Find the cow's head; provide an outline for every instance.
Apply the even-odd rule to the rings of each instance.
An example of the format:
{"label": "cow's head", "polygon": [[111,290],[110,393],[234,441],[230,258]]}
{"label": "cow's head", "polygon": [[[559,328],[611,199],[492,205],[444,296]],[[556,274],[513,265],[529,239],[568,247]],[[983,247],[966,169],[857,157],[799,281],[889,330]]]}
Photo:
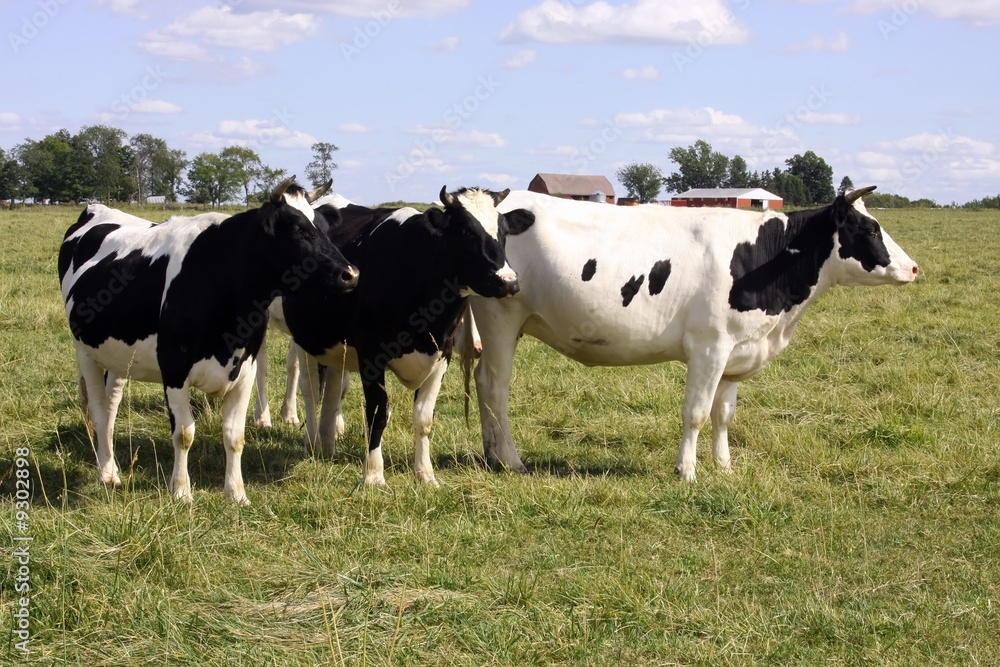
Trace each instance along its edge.
{"label": "cow's head", "polygon": [[464,188],[450,194],[444,186],[439,195],[445,209],[444,213],[429,211],[432,225],[439,229],[449,242],[449,251],[456,260],[459,283],[470,292],[485,297],[499,298],[514,295],[519,289],[517,275],[507,263],[504,247],[508,231],[506,219],[495,208],[510,191],[496,193],[476,188]]}
{"label": "cow's head", "polygon": [[918,266],[867,211],[862,200],[863,196],[875,190],[876,186],[869,186],[838,195],[832,206],[833,216],[837,226],[838,255],[843,269],[837,281],[843,284],[874,285],[883,284],[901,284],[913,282],[919,273]]}
{"label": "cow's head", "polygon": [[295,184],[293,176],[277,186],[261,210],[264,233],[264,255],[281,276],[280,291],[286,293],[304,287],[324,290],[347,291],[356,286],[359,275],[357,269],[348,262],[322,229],[315,224],[315,213],[310,204],[328,190],[332,181],[311,192]]}

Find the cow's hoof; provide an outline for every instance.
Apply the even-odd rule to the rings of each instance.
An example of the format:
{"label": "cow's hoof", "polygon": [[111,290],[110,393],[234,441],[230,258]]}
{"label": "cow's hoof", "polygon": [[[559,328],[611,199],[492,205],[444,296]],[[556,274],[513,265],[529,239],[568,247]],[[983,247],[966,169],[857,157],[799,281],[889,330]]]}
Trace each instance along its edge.
{"label": "cow's hoof", "polygon": [[300,420],[296,417],[292,417],[290,418],[283,418],[283,423],[296,427],[300,425]]}
{"label": "cow's hoof", "polygon": [[684,465],[678,464],[675,468],[675,472],[682,481],[691,483],[695,482],[696,478],[694,467],[693,465]]}
{"label": "cow's hoof", "polygon": [[184,491],[180,492],[173,493],[173,500],[180,502],[186,505],[191,505],[193,502],[193,497],[190,491]]}
{"label": "cow's hoof", "polygon": [[440,485],[436,479],[433,472],[427,472],[415,471],[415,475],[419,483],[436,488],[440,488]]}
{"label": "cow's hoof", "polygon": [[255,426],[262,429],[272,429],[272,424],[270,420],[262,420],[264,419],[255,421]]}
{"label": "cow's hoof", "polygon": [[245,494],[239,496],[232,499],[234,503],[241,507],[248,507],[252,505],[250,501]]}
{"label": "cow's hoof", "polygon": [[117,471],[107,474],[109,473],[99,473],[99,483],[117,488],[122,486],[122,481]]}
{"label": "cow's hoof", "polygon": [[378,473],[366,474],[364,478],[364,485],[370,487],[383,487],[387,485],[383,473]]}
{"label": "cow's hoof", "polygon": [[724,474],[729,475],[733,474],[733,469],[730,461],[717,461],[717,469]]}

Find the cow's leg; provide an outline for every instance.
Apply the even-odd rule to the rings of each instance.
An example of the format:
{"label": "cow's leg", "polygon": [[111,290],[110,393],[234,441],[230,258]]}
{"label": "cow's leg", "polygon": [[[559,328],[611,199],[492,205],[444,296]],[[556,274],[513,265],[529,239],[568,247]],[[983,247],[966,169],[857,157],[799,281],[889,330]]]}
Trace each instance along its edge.
{"label": "cow's leg", "polygon": [[342,401],[345,395],[349,375],[347,371],[335,364],[325,368],[323,372],[324,383],[322,408],[319,419],[319,434],[325,456],[332,457],[335,452],[338,440],[343,436],[345,429]]}
{"label": "cow's leg", "polygon": [[188,470],[188,453],[193,443],[195,431],[195,424],[190,404],[190,391],[186,383],[181,388],[165,387],[165,394],[171,427],[171,436],[174,453],[173,471],[171,477],[170,488],[173,499],[188,503],[193,501]]}
{"label": "cow's leg", "polygon": [[299,350],[301,349],[294,341],[290,339],[286,364],[286,388],[281,410],[282,421],[287,424],[299,425],[296,396],[297,387],[299,383],[300,364]]}
{"label": "cow's leg", "polygon": [[365,402],[366,423],[368,438],[368,450],[363,467],[363,477],[365,485],[385,485],[384,466],[381,447],[381,438],[388,420],[388,398],[385,385],[385,373],[384,369],[375,370],[374,364],[365,365],[364,360],[359,355],[360,368],[368,369],[362,375],[362,384],[364,392]]}
{"label": "cow's leg", "polygon": [[296,354],[300,370],[299,385],[302,395],[305,418],[305,455],[318,457],[321,453],[317,419],[317,402],[321,399],[320,388],[320,367],[317,361],[309,355],[301,347],[297,347]]}
{"label": "cow's leg", "polygon": [[267,341],[265,332],[265,337],[262,343],[257,357],[256,376],[255,424],[260,427],[265,428],[271,428],[272,425],[266,386],[267,364]]}
{"label": "cow's leg", "polygon": [[97,441],[96,453],[99,483],[120,486],[121,481],[113,450],[113,431],[116,413],[124,381],[117,388],[117,399],[112,407],[109,396],[111,385],[105,385],[104,370],[84,351],[78,349],[76,353],[78,366],[83,380],[82,388],[85,392],[85,408],[93,425]]}
{"label": "cow's leg", "polygon": [[714,400],[724,369],[728,354],[720,354],[719,347],[707,346],[689,358],[683,410],[683,432],[680,450],[674,471],[685,481],[695,481],[696,451],[698,435],[710,419]]}
{"label": "cow's leg", "polygon": [[722,471],[732,472],[728,436],[728,427],[735,413],[737,398],[738,383],[722,379],[716,391],[711,414],[713,439],[713,453],[716,463]]}
{"label": "cow's leg", "polygon": [[223,398],[223,426],[222,435],[226,456],[224,491],[226,497],[242,506],[249,506],[251,502],[247,499],[241,469],[241,460],[245,442],[245,424],[256,371],[252,360],[248,369],[245,365],[238,380]]}
{"label": "cow's leg", "polygon": [[416,390],[413,409],[413,422],[415,438],[414,473],[420,482],[438,486],[431,461],[429,436],[432,427],[435,405],[448,364],[447,359],[441,359],[421,386]]}
{"label": "cow's leg", "polygon": [[501,466],[517,472],[528,472],[519,456],[511,434],[508,416],[509,393],[515,352],[521,320],[501,317],[488,318],[476,316],[481,326],[483,351],[475,370],[476,385],[482,430],[485,456],[488,464]]}

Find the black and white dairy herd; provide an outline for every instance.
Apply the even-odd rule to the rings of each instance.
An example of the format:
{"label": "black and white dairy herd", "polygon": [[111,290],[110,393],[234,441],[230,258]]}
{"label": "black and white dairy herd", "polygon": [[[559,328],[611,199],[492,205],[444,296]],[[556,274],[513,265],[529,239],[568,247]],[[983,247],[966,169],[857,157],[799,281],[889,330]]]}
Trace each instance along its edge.
{"label": "black and white dairy herd", "polygon": [[[222,398],[223,442],[226,454],[224,494],[235,502],[248,505],[240,465],[252,388],[266,363],[265,336],[269,321],[290,334],[289,372],[298,372],[306,412],[306,453],[330,456],[343,432],[342,401],[349,373],[357,373],[364,395],[368,452],[362,468],[366,484],[385,484],[380,443],[389,413],[386,388],[387,370],[413,392],[414,472],[419,480],[436,485],[428,441],[436,399],[457,340],[471,341],[477,328],[482,345],[458,344],[465,355],[482,354],[474,371],[485,455],[490,464],[524,472],[508,423],[509,388],[517,341],[526,333],[585,365],[642,365],[674,360],[687,364],[682,437],[675,468],[681,479],[694,480],[698,432],[711,422],[715,462],[724,469],[731,467],[727,430],[735,410],[738,383],[761,371],[786,347],[805,309],[831,285],[905,284],[916,280],[918,267],[865,209],[861,197],[875,188],[855,190],[818,209],[788,213],[655,206],[621,207],[559,199],[530,192],[493,192],[472,187],[440,192],[441,208],[364,208],[319,190],[307,191],[289,179],[259,208],[232,216],[210,213],[156,224],[101,205],[90,205],[66,233],[58,258],[58,270],[89,420],[96,431],[98,480],[106,484],[121,484],[113,449],[113,429],[127,379],[163,384],[175,458],[169,487],[175,500],[192,501],[186,458],[194,439],[191,388]],[[258,392],[258,424],[270,424],[264,392]],[[294,407],[283,410],[283,419],[297,421]],[[455,336],[464,314],[466,335]]]}

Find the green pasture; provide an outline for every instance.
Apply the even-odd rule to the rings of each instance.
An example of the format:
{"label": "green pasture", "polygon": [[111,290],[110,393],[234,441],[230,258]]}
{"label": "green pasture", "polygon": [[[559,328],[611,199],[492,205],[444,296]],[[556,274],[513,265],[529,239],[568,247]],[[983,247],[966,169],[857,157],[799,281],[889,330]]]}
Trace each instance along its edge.
{"label": "green pasture", "polygon": [[[391,381],[392,418],[385,437],[387,488],[358,488],[363,447],[361,391],[355,384],[347,401],[347,442],[332,462],[304,459],[301,430],[282,424],[267,432],[249,426],[243,470],[252,507],[236,508],[223,498],[220,406],[199,396],[197,434],[191,457],[194,505],[175,504],[166,489],[173,455],[161,387],[130,383],[119,417],[115,443],[125,485],[116,491],[96,484],[95,458],[78,403],[76,371],[54,266],[60,239],[80,209],[53,207],[0,212],[0,664],[89,665],[1000,665],[1000,460],[1000,213],[956,210],[875,211],[892,236],[921,264],[922,277],[911,287],[834,288],[806,313],[790,347],[766,371],[744,383],[730,435],[735,473],[726,476],[712,465],[709,434],[702,433],[697,483],[679,483],[672,472],[680,438],[683,365],[589,370],[526,338],[519,347],[512,391],[512,423],[528,476],[482,469],[478,421],[465,425],[460,368],[450,370],[439,403],[431,444],[441,489],[425,488],[412,479],[411,394]],[[17,526],[15,453],[27,451],[30,492],[25,531]],[[281,397],[286,339],[270,336],[272,413]],[[30,599],[30,651],[19,651],[16,614],[25,593]],[[18,590],[17,536],[31,537],[26,593]]]}

